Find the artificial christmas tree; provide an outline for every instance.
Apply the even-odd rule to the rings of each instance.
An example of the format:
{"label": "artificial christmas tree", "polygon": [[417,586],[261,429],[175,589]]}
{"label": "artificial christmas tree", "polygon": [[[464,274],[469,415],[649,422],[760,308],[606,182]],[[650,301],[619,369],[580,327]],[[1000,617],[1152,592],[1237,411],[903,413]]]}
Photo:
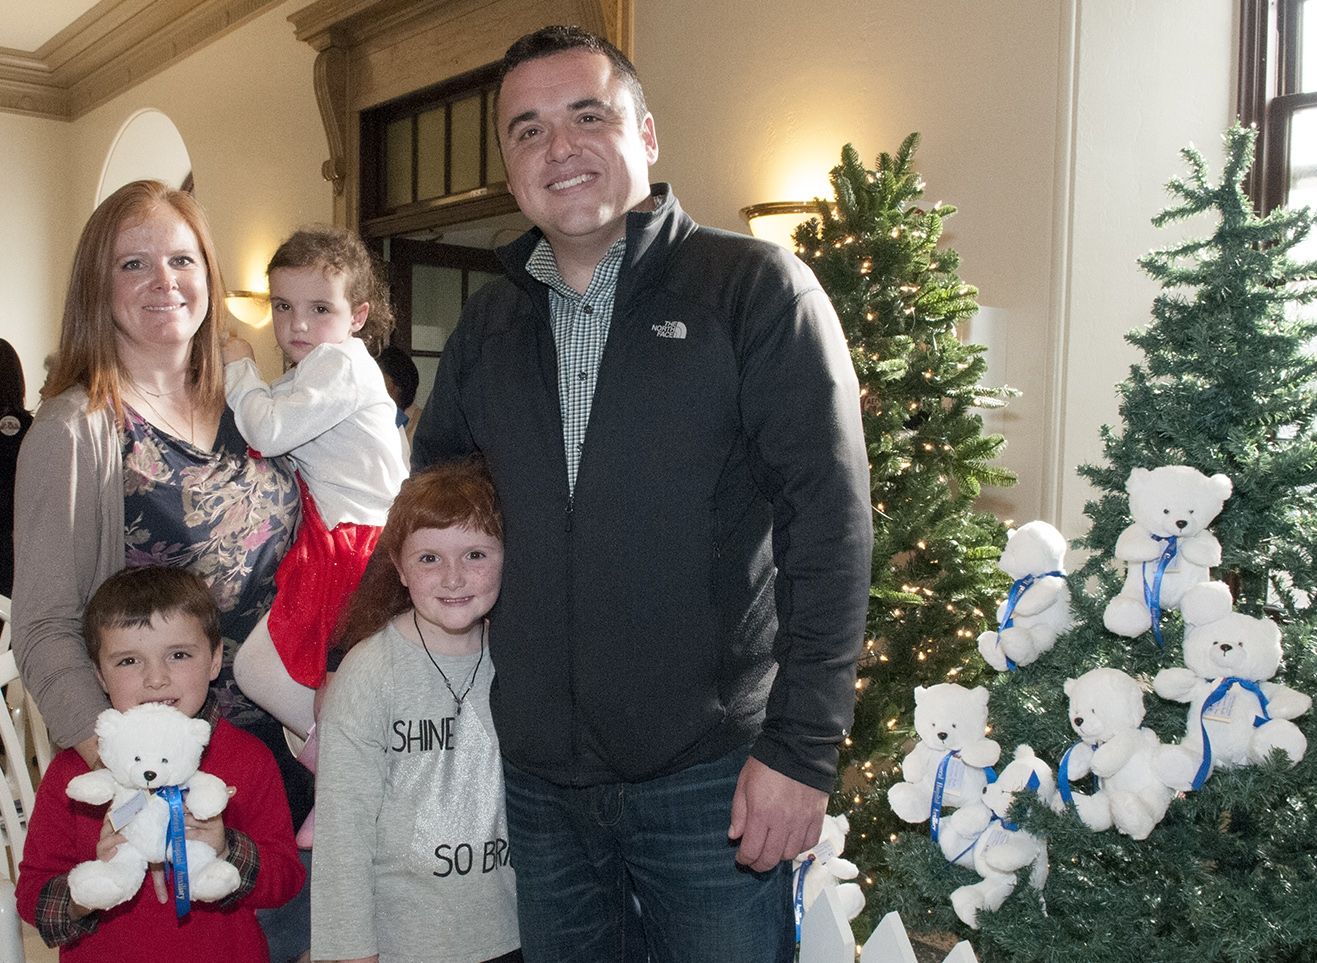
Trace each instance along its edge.
{"label": "artificial christmas tree", "polygon": [[[1316,297],[1317,265],[1294,262],[1290,254],[1312,228],[1307,210],[1256,217],[1239,185],[1252,160],[1253,131],[1235,126],[1225,135],[1227,158],[1222,178],[1210,184],[1202,155],[1186,148],[1189,175],[1168,185],[1177,201],[1154,221],[1159,225],[1207,214],[1215,220],[1210,235],[1154,252],[1140,263],[1164,285],[1149,326],[1128,336],[1145,354],[1119,388],[1122,429],[1104,431],[1106,464],[1080,469],[1099,491],[1086,510],[1092,523],[1086,544],[1094,553],[1072,580],[1076,627],[1032,667],[991,680],[993,734],[1007,751],[1023,742],[1054,763],[1075,740],[1062,687],[1090,670],[1109,666],[1149,683],[1161,670],[1183,664],[1183,623],[1178,613],[1161,619],[1163,649],[1149,633],[1128,639],[1103,628],[1103,607],[1120,589],[1121,577],[1112,564],[1113,547],[1129,520],[1126,481],[1135,469],[1181,464],[1230,478],[1234,488],[1212,527],[1222,552],[1213,574],[1231,587],[1237,611],[1280,621],[1285,660],[1274,680],[1302,693],[1317,693],[1317,609],[1304,606],[1317,584],[1317,366],[1309,350],[1317,331],[1298,308]],[[1312,961],[1317,952],[1317,754],[1314,748],[1295,765],[1280,751],[1258,765],[1214,771],[1199,790],[1178,796],[1145,840],[1087,829],[1070,809],[1060,815],[1027,798],[1012,811],[1022,826],[1047,839],[1052,872],[1041,896],[1021,886],[997,913],[980,915],[976,947],[984,961],[1084,959],[1098,961]],[[888,850],[894,874],[880,881],[869,906],[901,909],[912,928],[957,929],[946,898],[968,879],[923,838],[909,833]],[[1179,742],[1186,729],[1185,706],[1147,693],[1145,725],[1167,742]],[[1317,734],[1312,712],[1294,720],[1311,744]]]}
{"label": "artificial christmas tree", "polygon": [[883,794],[911,735],[912,687],[953,681],[969,684],[982,668],[974,643],[1010,580],[995,566],[1004,529],[997,519],[972,507],[983,485],[1012,485],[1013,475],[992,463],[1005,443],[999,435],[986,434],[976,409],[999,407],[1011,391],[980,386],[986,363],[980,346],[960,342],[955,327],[977,312],[976,289],[959,280],[957,252],[939,245],[951,206],[916,207],[925,185],[912,164],[919,137],[911,133],[894,155],[881,154],[874,170],[867,169],[849,144],[830,175],[836,198],[794,234],[799,254],[817,275],[841,319],[860,384],[873,490],[875,546],[866,653],[860,665],[853,736],[843,753],[842,769],[851,776],[833,808],[850,811],[849,846],[869,868],[882,857],[878,842],[904,826],[891,815]]}

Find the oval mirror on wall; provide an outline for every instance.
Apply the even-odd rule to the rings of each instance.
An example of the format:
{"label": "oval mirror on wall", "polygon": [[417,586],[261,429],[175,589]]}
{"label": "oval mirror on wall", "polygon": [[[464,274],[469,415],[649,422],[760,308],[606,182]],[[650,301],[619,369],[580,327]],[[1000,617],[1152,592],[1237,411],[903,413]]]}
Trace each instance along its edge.
{"label": "oval mirror on wall", "polygon": [[134,113],[121,127],[110,148],[104,164],[96,198],[98,204],[122,185],[138,179],[157,179],[175,188],[192,191],[192,164],[183,138],[170,118],[158,109],[148,108]]}

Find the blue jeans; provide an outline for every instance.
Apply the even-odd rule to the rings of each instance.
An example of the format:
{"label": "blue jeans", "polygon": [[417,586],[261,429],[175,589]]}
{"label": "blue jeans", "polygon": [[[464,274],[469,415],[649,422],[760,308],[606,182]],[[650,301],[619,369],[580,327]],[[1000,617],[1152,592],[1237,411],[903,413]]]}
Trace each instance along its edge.
{"label": "blue jeans", "polygon": [[765,873],[753,873],[735,865],[736,846],[727,839],[731,801],[747,749],[644,783],[617,783],[577,788],[558,786],[504,763],[511,861],[516,873],[520,935],[526,963],[790,963],[795,947],[790,908],[790,862]]}

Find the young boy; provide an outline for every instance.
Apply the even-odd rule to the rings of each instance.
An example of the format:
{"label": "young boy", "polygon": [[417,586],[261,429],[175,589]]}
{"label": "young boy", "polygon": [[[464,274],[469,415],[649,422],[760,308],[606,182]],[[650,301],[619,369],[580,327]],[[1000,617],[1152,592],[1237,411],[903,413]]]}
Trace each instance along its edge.
{"label": "young boy", "polygon": [[61,962],[136,963],[143,959],[269,961],[267,945],[253,910],[281,905],[298,893],[306,875],[297,855],[286,797],[273,756],[260,741],[220,718],[218,701],[208,686],[220,672],[222,652],[217,609],[203,580],[183,569],[155,567],[121,571],[99,587],[84,612],[84,640],[100,681],[115,709],[122,711],[146,702],[163,702],[212,725],[212,738],[201,759],[201,769],[222,779],[234,792],[224,813],[204,822],[187,815],[187,836],[207,842],[238,868],[242,881],[238,890],[218,903],[193,902],[188,916],[178,920],[172,899],[159,899],[149,873],[136,897],[107,911],[90,911],[71,902],[67,875],[74,865],[93,858],[108,860],[125,838],[111,828],[105,808],[69,800],[65,790],[70,780],[89,769],[75,749],[64,750],[52,762],[39,787],[17,883],[19,916],[36,927],[47,944],[60,947]]}

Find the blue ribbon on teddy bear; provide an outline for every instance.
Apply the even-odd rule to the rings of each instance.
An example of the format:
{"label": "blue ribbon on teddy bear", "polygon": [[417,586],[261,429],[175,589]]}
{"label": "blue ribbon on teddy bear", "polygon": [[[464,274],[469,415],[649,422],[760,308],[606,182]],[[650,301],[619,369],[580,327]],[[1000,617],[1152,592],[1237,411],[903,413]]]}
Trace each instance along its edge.
{"label": "blue ribbon on teddy bear", "polygon": [[1262,714],[1254,718],[1253,725],[1255,729],[1272,720],[1268,708],[1269,701],[1258,682],[1237,677],[1224,677],[1206,698],[1200,710],[1200,726],[1202,738],[1203,754],[1202,761],[1191,785],[1191,789],[1196,791],[1204,784],[1210,772],[1212,763],[1212,752],[1210,740],[1205,722],[1205,716],[1209,708],[1224,699],[1229,689],[1236,685],[1254,694],[1258,700]]}
{"label": "blue ribbon on teddy bear", "polygon": [[1160,626],[1161,614],[1161,588],[1163,577],[1167,568],[1178,552],[1178,536],[1160,536],[1153,534],[1153,540],[1167,542],[1158,560],[1153,582],[1150,587],[1147,577],[1147,562],[1142,563],[1142,579],[1145,603],[1149,610],[1154,638],[1160,649],[1164,647]]}
{"label": "blue ribbon on teddy bear", "polygon": [[[1062,757],[1057,770],[1057,784],[1059,793],[1063,802],[1069,806],[1073,806],[1074,802],[1069,773],[1069,761],[1073,751],[1086,743],[1080,741],[1068,748]],[[1092,792],[1100,791],[1101,785],[1100,779],[1096,774],[1092,774]],[[1089,747],[1096,751],[1096,744]]]}
{"label": "blue ribbon on teddy bear", "polygon": [[[959,751],[952,750],[947,752],[940,761],[936,772],[935,781],[930,804],[930,838],[937,843],[939,836],[943,799],[949,763],[953,756],[959,758]],[[984,767],[985,777],[990,784],[996,781],[997,775],[992,766]]]}
{"label": "blue ribbon on teddy bear", "polygon": [[[997,633],[997,647],[1001,646],[1001,633],[1014,625],[1013,613],[1019,601],[1023,595],[1038,579],[1055,576],[1064,579],[1066,573],[1059,571],[1050,571],[1037,576],[1030,574],[1014,581],[1008,594],[1004,612]],[[1008,670],[1012,672],[1017,671],[1018,665],[1007,656],[1006,663]]]}
{"label": "blue ribbon on teddy bear", "polygon": [[169,821],[165,854],[165,876],[171,887],[177,917],[182,918],[190,913],[190,892],[186,849],[185,822],[183,804],[183,791],[177,786],[165,786],[156,790],[156,794],[164,800],[169,808]]}

